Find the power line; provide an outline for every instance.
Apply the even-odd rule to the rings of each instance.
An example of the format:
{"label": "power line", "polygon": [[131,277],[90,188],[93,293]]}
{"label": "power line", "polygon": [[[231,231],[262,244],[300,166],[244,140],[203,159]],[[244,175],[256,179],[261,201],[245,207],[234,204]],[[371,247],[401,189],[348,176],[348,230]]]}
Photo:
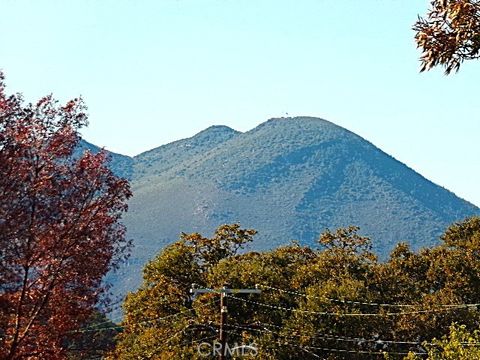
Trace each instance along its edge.
{"label": "power line", "polygon": [[[378,345],[388,344],[401,345],[412,345],[421,347],[423,350],[423,346],[434,346],[437,344],[425,342],[398,341],[394,340],[370,339],[356,338],[340,337],[328,335],[320,335],[319,337],[317,332],[312,340],[319,339],[349,342],[363,343],[374,343]],[[299,334],[286,335],[279,332],[268,329],[260,329],[249,326],[245,326],[237,324],[231,324],[229,325],[240,330],[253,331],[271,334],[274,334],[282,338],[293,339],[304,336]],[[313,349],[333,351],[340,352],[382,354],[382,352],[375,352],[362,350],[347,350],[322,347],[309,346],[303,345],[304,350],[309,348]],[[474,346],[480,346],[480,343],[474,342],[463,342],[459,344],[465,347]],[[394,355],[407,355],[409,352],[390,351],[383,351],[383,352]],[[270,325],[282,329],[282,327],[277,325],[272,324],[258,323],[261,325]],[[415,352],[416,355],[421,355],[426,353],[426,349],[425,352]],[[237,333],[240,337],[242,335]],[[312,336],[312,334],[308,334],[307,335]]]}
{"label": "power line", "polygon": [[[302,345],[286,341],[284,342],[277,342],[277,345],[284,346],[291,346],[305,350],[316,350],[326,352],[347,353],[358,354],[381,355],[387,354],[394,355],[407,355],[410,353],[408,352],[384,351],[378,351],[358,350],[340,349],[328,347],[313,346],[307,345]],[[227,330],[227,332],[238,336],[242,336],[242,334],[231,330]],[[413,352],[414,355],[425,355],[427,352]],[[316,357],[320,357],[316,354],[309,351],[308,352]]]}
{"label": "power line", "polygon": [[[393,355],[407,355],[411,352],[406,352],[386,351],[378,351],[358,350],[338,349],[334,348],[322,347],[309,346],[305,345],[304,347],[307,349],[311,349],[316,350],[328,352],[349,353],[361,354],[382,355],[386,354]],[[424,355],[427,353],[425,352],[412,352],[415,355]]]}
{"label": "power line", "polygon": [[[129,325],[140,325],[147,324],[153,322],[160,321],[164,321],[196,310],[192,308],[169,315],[152,318],[137,322],[129,323]],[[124,325],[120,325],[108,327],[95,328],[96,325],[91,325],[93,326],[69,332],[67,333],[82,333],[91,332],[104,331],[122,328],[124,327]],[[201,304],[200,307],[204,307],[210,304]],[[218,300],[214,301],[215,304]]]}
{"label": "power line", "polygon": [[239,298],[233,295],[226,295],[230,298],[247,303],[277,310],[279,310],[317,315],[327,316],[346,317],[388,317],[408,315],[416,315],[424,313],[433,313],[449,311],[455,310],[457,308],[467,308],[471,306],[470,304],[466,305],[459,305],[441,309],[437,309],[421,310],[406,312],[398,312],[376,313],[350,313],[328,312],[322,312],[310,310],[306,310],[293,308],[289,308],[281,306],[268,304],[250,300]]}
{"label": "power line", "polygon": [[[392,304],[388,303],[366,302],[348,300],[334,299],[329,297],[323,296],[312,295],[295,291],[278,288],[263,284],[257,285],[262,288],[267,289],[273,290],[285,293],[292,295],[299,296],[306,298],[312,298],[347,304],[358,305],[372,306],[381,307],[422,307],[422,304]],[[470,304],[440,304],[436,306],[441,307],[450,307],[454,308],[463,307],[475,307],[480,306],[480,304],[474,303]]]}
{"label": "power line", "polygon": [[[317,339],[330,340],[344,342],[354,342],[377,343],[391,344],[408,345],[424,345],[420,342],[404,341],[387,340],[377,339],[352,338],[325,334],[321,334],[317,332],[313,334],[309,333],[306,333],[307,336],[313,336]],[[231,324],[229,325],[239,329],[269,333],[275,334],[282,337],[292,338],[301,337],[306,335],[296,334],[286,335],[279,332],[268,329],[259,329],[247,326],[244,326],[236,324]],[[283,330],[281,326],[271,324],[259,323],[260,325],[273,326]],[[297,329],[287,329],[289,330],[300,331]]]}
{"label": "power line", "polygon": [[230,294],[260,294],[262,290],[256,289],[235,289],[229,288],[225,284],[220,290],[216,290],[209,288],[197,288],[195,284],[192,284],[192,287],[190,291],[194,296],[198,294],[209,293],[215,293],[220,294],[220,318],[219,337],[219,341],[221,345],[221,352],[219,356],[219,360],[225,360],[226,344],[226,334],[224,328],[227,322],[227,313],[228,313],[226,297]]}
{"label": "power line", "polygon": [[[324,347],[320,347],[304,346],[304,348],[309,349],[325,352],[346,353],[353,354],[378,355],[383,355],[387,354],[392,355],[407,355],[411,352],[405,352],[385,351],[377,351],[359,350],[355,350],[341,349]],[[425,352],[412,352],[415,355],[424,355],[427,353]],[[292,346],[296,346],[298,345],[294,345]]]}
{"label": "power line", "polygon": [[199,339],[186,340],[178,345],[182,346],[187,345],[194,343],[196,343],[200,342],[217,338],[217,335],[213,335],[211,336],[210,336]]}

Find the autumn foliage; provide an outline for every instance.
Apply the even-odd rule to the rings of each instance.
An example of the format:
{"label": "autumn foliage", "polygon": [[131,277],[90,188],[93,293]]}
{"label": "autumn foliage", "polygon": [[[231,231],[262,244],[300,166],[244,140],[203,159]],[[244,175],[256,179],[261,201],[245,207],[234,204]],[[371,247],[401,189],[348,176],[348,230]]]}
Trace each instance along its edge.
{"label": "autumn foliage", "polygon": [[126,207],[126,201],[131,195],[127,181],[116,177],[106,166],[107,154],[103,151],[97,154],[88,153],[74,155],[80,139],[78,130],[88,122],[82,99],[75,99],[62,106],[49,95],[34,104],[25,104],[20,94],[8,96],[5,92],[4,77],[0,72],[0,335],[0,359],[62,359],[66,357],[66,344],[76,336],[75,332],[92,313],[95,304],[106,295],[102,277],[123,258],[129,245],[125,238],[125,228],[118,222]]}
{"label": "autumn foliage", "polygon": [[458,71],[463,61],[480,58],[480,1],[476,0],[433,0],[426,17],[420,17],[413,28],[416,32],[415,39],[422,52],[421,60],[422,64],[421,71],[428,70],[438,65],[444,66],[446,75],[453,70]]}

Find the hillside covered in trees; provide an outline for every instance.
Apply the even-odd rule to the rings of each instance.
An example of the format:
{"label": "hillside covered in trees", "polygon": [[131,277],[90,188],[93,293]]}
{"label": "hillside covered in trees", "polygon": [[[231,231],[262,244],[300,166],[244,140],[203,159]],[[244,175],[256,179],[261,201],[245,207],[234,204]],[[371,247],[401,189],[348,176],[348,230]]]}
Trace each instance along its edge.
{"label": "hillside covered in trees", "polygon": [[[135,241],[130,260],[117,277],[111,277],[116,293],[123,294],[139,286],[142,266],[156,253],[176,239],[181,231],[211,234],[219,224],[238,222],[258,231],[252,250],[272,249],[297,239],[302,245],[313,245],[320,234],[328,228],[333,229],[354,224],[360,227],[362,235],[372,237],[372,250],[384,260],[397,242],[406,241],[414,249],[437,244],[439,236],[449,224],[480,212],[477,207],[430,181],[354,133],[325,120],[308,117],[272,119],[243,134],[225,126],[210,127],[190,138],[177,141],[146,152],[132,158],[112,154],[112,167],[116,173],[131,179],[133,194],[125,220],[129,237]],[[95,149],[85,142],[83,147]]]}

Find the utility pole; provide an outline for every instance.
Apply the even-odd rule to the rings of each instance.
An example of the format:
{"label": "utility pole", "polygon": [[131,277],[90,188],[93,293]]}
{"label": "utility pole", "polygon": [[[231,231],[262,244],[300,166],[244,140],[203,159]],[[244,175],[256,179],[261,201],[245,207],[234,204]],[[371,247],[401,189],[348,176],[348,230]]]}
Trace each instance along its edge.
{"label": "utility pole", "polygon": [[197,288],[193,283],[190,292],[194,295],[205,293],[215,293],[220,294],[220,315],[219,338],[219,342],[221,345],[221,352],[219,356],[219,360],[226,360],[226,351],[227,343],[226,338],[227,338],[225,330],[227,323],[227,316],[228,312],[227,303],[227,294],[260,294],[261,290],[257,288],[257,285],[255,289],[232,289],[227,287],[229,286],[225,284],[221,289],[217,290],[205,288]]}
{"label": "utility pole", "polygon": [[220,295],[220,309],[221,313],[219,333],[219,341],[221,345],[221,353],[219,359],[220,360],[225,360],[225,350],[227,342],[226,341],[226,334],[224,330],[226,326],[227,322],[227,316],[228,312],[227,305],[227,300],[225,295],[225,291],[228,288],[224,285],[221,290],[223,290]]}

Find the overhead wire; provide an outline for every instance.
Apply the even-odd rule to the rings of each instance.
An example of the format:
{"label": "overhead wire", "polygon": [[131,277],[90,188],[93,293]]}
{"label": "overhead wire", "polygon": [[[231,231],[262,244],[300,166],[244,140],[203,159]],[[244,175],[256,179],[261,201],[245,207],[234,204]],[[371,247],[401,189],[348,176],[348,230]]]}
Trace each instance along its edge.
{"label": "overhead wire", "polygon": [[[301,309],[269,304],[242,298],[229,294],[225,294],[225,296],[234,300],[271,309],[315,315],[345,317],[385,317],[409,315],[428,313],[435,313],[467,308],[477,308],[480,304],[441,304],[437,306],[440,308],[422,310],[393,312],[373,313],[358,313],[326,312]],[[375,306],[379,307],[418,308],[422,304],[395,304],[371,302],[366,302],[336,299],[308,294],[295,291],[282,289],[264,284],[260,284],[259,287],[268,290],[276,291],[306,298],[317,298],[334,302],[357,305]],[[389,340],[354,338],[343,337],[316,333],[318,339],[352,342],[372,342],[388,344],[400,344],[421,346],[419,342]],[[156,321],[162,321],[176,317],[193,311],[195,309],[189,309],[170,315],[149,319],[131,324],[134,325],[140,325]],[[99,327],[102,323],[78,330],[72,332],[78,333],[110,330],[121,328],[121,325],[106,327]],[[328,351],[329,348],[306,347],[302,350],[313,349]],[[241,329],[252,331],[259,331],[261,330],[249,327],[241,327]],[[286,336],[268,329],[263,331],[274,333],[286,338]],[[354,351],[339,349],[329,349],[342,352],[359,352]],[[478,346],[478,343],[462,343],[466,346]],[[213,293],[220,293],[220,290],[205,288]],[[279,327],[278,325],[270,324],[262,324],[268,326]],[[168,280],[179,282],[169,277],[165,276]],[[372,353],[361,350],[360,353]],[[112,321],[107,321],[103,323],[110,323]],[[400,354],[409,354],[407,353],[397,353]],[[189,286],[187,284],[182,285]]]}
{"label": "overhead wire", "polygon": [[[190,308],[170,315],[156,317],[137,322],[133,322],[128,325],[140,325],[147,324],[153,322],[159,321],[163,321],[174,318],[181,315],[189,313],[195,310],[194,308]],[[80,333],[91,332],[104,331],[118,329],[123,327],[123,325],[119,325],[107,327],[95,327],[98,325],[94,324],[94,325],[82,329],[74,330],[68,333]],[[201,304],[200,307],[204,307],[210,304]],[[218,302],[218,300],[215,300],[214,303]]]}
{"label": "overhead wire", "polygon": [[285,307],[283,306],[268,304],[256,301],[240,298],[230,294],[226,294],[227,297],[235,300],[255,305],[272,309],[293,312],[303,313],[307,314],[327,316],[346,317],[388,317],[408,315],[416,315],[426,313],[433,313],[451,311],[457,308],[463,308],[470,307],[467,305],[459,305],[455,308],[456,307],[451,307],[439,309],[435,309],[421,310],[405,312],[397,312],[375,313],[352,313],[330,312],[326,312]]}
{"label": "overhead wire", "polygon": [[[338,336],[327,334],[316,333],[303,335],[301,334],[292,334],[288,335],[275,331],[268,329],[257,329],[253,327],[249,326],[244,326],[237,324],[230,324],[227,326],[232,326],[241,329],[263,332],[272,333],[283,337],[292,338],[307,336],[315,337],[317,339],[330,340],[342,342],[357,342],[390,344],[409,345],[423,345],[423,342],[403,341],[390,340],[374,339],[355,338]],[[276,327],[280,329],[284,329],[280,326],[271,324],[259,323],[259,325],[263,325]],[[287,329],[290,330],[298,331],[298,329]]]}
{"label": "overhead wire", "polygon": [[[376,351],[362,350],[340,349],[336,348],[315,346],[305,345],[285,341],[283,342],[277,342],[277,345],[284,346],[293,346],[307,351],[316,357],[321,358],[316,354],[309,351],[310,350],[314,350],[326,352],[347,353],[363,354],[374,355],[383,355],[387,354],[394,355],[407,355],[411,352],[415,355],[423,355],[427,352],[416,352],[408,351],[410,352],[390,351]],[[229,330],[223,330],[227,333],[239,336],[244,336],[236,331]]]}
{"label": "overhead wire", "polygon": [[[420,304],[395,304],[387,303],[367,302],[347,300],[338,299],[330,298],[331,297],[313,295],[295,291],[283,289],[263,284],[258,284],[259,287],[269,290],[274,290],[276,291],[306,298],[313,298],[322,300],[326,300],[332,302],[336,302],[345,304],[360,305],[380,307],[421,307],[425,305]],[[436,306],[441,307],[454,308],[463,307],[476,307],[480,306],[480,304],[476,303],[469,304],[440,304]]]}
{"label": "overhead wire", "polygon": [[[413,354],[420,355],[427,353],[423,346],[434,346],[437,344],[425,342],[402,341],[392,340],[384,340],[380,338],[376,339],[352,338],[335,336],[323,334],[315,333],[313,334],[305,334],[308,336],[313,336],[313,340],[317,339],[338,341],[343,342],[355,342],[359,344],[366,343],[374,343],[377,345],[391,344],[398,345],[404,345],[417,346],[424,351],[422,352],[418,351],[413,351]],[[302,349],[312,349],[325,351],[329,351],[353,353],[374,354],[380,354],[387,353],[393,355],[406,355],[413,350],[407,352],[388,350],[383,350],[379,352],[363,350],[336,349],[323,346],[324,347],[306,345],[302,345]],[[291,334],[289,335],[280,333],[280,332],[265,328],[261,329],[250,326],[246,326],[238,324],[228,324],[228,327],[233,327],[240,330],[253,331],[277,335],[282,338],[291,339],[296,339],[305,335],[297,334]],[[459,344],[465,347],[474,346],[480,346],[480,343],[476,342],[462,342]],[[281,329],[283,327],[274,324],[258,323],[258,325],[271,326]],[[297,329],[288,329],[291,330],[299,330]]]}

